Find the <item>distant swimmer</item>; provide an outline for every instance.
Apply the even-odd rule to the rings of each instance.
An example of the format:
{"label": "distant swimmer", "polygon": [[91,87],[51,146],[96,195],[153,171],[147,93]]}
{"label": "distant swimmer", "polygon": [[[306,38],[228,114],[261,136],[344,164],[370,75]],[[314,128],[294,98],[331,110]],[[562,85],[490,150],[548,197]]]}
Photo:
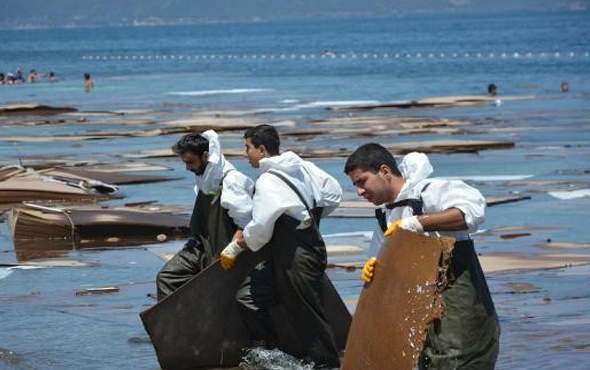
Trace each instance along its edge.
{"label": "distant swimmer", "polygon": [[88,92],[94,89],[94,84],[89,73],[85,73],[84,75],[85,83],[85,90]]}
{"label": "distant swimmer", "polygon": [[569,90],[569,83],[567,82],[562,82],[561,85],[561,92],[568,92]]}
{"label": "distant swimmer", "polygon": [[54,72],[52,71],[50,71],[49,74],[49,82],[57,82],[57,78]]}
{"label": "distant swimmer", "polygon": [[488,85],[488,94],[491,98],[492,97],[497,95],[497,86],[494,84],[492,83]]}

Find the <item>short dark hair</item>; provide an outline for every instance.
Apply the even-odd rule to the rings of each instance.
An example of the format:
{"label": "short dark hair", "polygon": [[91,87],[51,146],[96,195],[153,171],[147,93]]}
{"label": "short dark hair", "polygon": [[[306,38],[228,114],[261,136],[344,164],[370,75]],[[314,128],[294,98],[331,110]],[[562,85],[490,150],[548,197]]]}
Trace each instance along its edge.
{"label": "short dark hair", "polygon": [[209,150],[209,141],[199,133],[189,133],[180,138],[177,142],[173,145],[172,150],[175,154],[180,155],[189,152],[201,156],[205,152]]}
{"label": "short dark hair", "polygon": [[376,143],[369,143],[361,146],[354,151],[348,158],[345,165],[344,172],[348,174],[356,169],[360,169],[364,171],[369,171],[373,173],[377,173],[382,165],[387,165],[395,176],[402,176],[398,168],[394,157],[386,148]]}
{"label": "short dark hair", "polygon": [[263,144],[270,156],[279,155],[280,141],[279,135],[277,131],[273,126],[263,124],[247,129],[244,135],[244,139],[250,139],[252,143],[256,148]]}

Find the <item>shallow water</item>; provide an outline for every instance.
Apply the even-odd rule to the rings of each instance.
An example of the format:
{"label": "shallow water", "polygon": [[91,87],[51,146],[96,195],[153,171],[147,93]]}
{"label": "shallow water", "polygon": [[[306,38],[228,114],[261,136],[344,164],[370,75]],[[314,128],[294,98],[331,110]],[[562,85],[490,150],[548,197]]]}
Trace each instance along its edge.
{"label": "shallow water", "polygon": [[[483,230],[509,226],[542,227],[519,239],[502,239],[495,233],[476,236],[477,250],[484,254],[507,253],[529,256],[552,252],[538,247],[548,239],[563,242],[590,242],[587,220],[590,198],[558,199],[547,193],[551,186],[511,185],[511,178],[532,175],[528,180],[566,180],[590,189],[590,103],[590,59],[583,54],[590,51],[589,25],[585,14],[563,13],[328,21],[277,24],[194,26],[84,30],[0,31],[0,42],[10,51],[1,53],[0,70],[8,71],[18,66],[57,71],[61,82],[0,86],[0,104],[12,102],[36,102],[58,106],[71,105],[81,110],[143,109],[149,112],[55,125],[28,127],[8,125],[0,119],[0,136],[69,134],[102,131],[125,131],[155,128],[159,121],[185,117],[205,109],[270,111],[258,116],[262,122],[295,121],[299,130],[311,127],[307,120],[344,115],[323,108],[354,102],[407,100],[429,96],[483,94],[489,81],[498,84],[501,95],[538,95],[535,100],[505,101],[499,106],[373,112],[366,115],[395,115],[475,120],[486,133],[379,137],[319,136],[303,141],[285,137],[285,145],[351,149],[372,139],[384,144],[437,139],[511,140],[517,145],[513,149],[485,151],[474,154],[429,154],[437,176],[466,177],[487,196],[522,193],[533,199],[488,208]],[[157,360],[137,314],[154,303],[154,278],[163,262],[156,254],[179,249],[181,240],[134,249],[74,251],[55,257],[93,263],[89,266],[18,269],[0,268],[0,347],[14,353],[0,356],[0,369],[158,369]],[[488,279],[499,314],[503,331],[498,369],[572,368],[585,370],[590,354],[590,338],[586,329],[590,316],[589,266],[556,270],[488,275]],[[0,164],[31,163],[45,157],[112,162],[124,161],[120,154],[169,148],[179,135],[70,142],[20,143],[0,141]],[[190,209],[193,203],[191,177],[174,157],[144,160],[172,169],[162,174],[181,177],[165,183],[120,186],[125,199],[106,202],[113,205],[149,200]],[[358,273],[333,268],[329,273],[351,311],[362,286]],[[373,219],[331,219],[322,222],[322,233],[368,232],[376,228]],[[356,198],[354,187],[342,172],[343,158],[314,161],[341,182],[347,200]],[[17,263],[7,222],[0,223],[0,263]],[[80,288],[118,286],[120,293],[96,296],[75,296]],[[327,236],[328,244],[367,245],[366,236]],[[525,282],[541,288],[538,293],[512,294],[504,283]],[[176,55],[174,60],[110,60],[111,56]],[[96,90],[85,94],[81,81],[82,72],[90,71],[95,78]],[[222,137],[224,147],[242,147],[240,132]],[[231,162],[253,178],[257,175],[242,158]],[[332,262],[362,261],[364,256],[333,256]],[[332,49],[339,58],[308,57]],[[557,92],[561,81],[570,81],[570,93]],[[127,124],[128,120],[148,118],[156,124]],[[177,56],[192,54],[190,62]],[[588,249],[577,249],[573,253],[588,253]],[[228,60],[229,55],[248,56]],[[493,129],[516,128],[512,132]]]}

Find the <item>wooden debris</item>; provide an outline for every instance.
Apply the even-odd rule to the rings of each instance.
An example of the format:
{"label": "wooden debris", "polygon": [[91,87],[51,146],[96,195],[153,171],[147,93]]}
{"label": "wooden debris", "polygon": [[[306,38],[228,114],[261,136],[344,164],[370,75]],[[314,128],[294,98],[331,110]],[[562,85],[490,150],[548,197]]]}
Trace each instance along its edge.
{"label": "wooden debris", "polygon": [[530,233],[513,233],[511,234],[504,234],[500,235],[500,238],[505,239],[512,239],[524,237],[533,235]]}
{"label": "wooden debris", "polygon": [[94,206],[54,206],[50,207],[33,204],[29,204],[13,208],[9,216],[9,225],[13,237],[16,255],[19,261],[37,258],[53,251],[59,251],[103,247],[135,246],[147,243],[155,243],[162,239],[162,234],[166,235],[166,239],[171,238],[183,238],[189,235],[189,216],[160,209],[156,206],[113,208]]}
{"label": "wooden debris", "polygon": [[488,207],[494,206],[502,204],[516,202],[526,200],[530,200],[532,196],[518,195],[510,195],[506,196],[490,196],[486,197],[486,203]]}
{"label": "wooden debris", "polygon": [[590,249],[590,243],[586,242],[548,242],[546,243],[538,245],[542,248],[547,249]]}
{"label": "wooden debris", "polygon": [[67,107],[53,107],[44,105],[30,104],[21,104],[19,105],[8,105],[0,106],[0,116],[3,115],[52,115],[71,112],[76,112],[78,109]]}
{"label": "wooden debris", "polygon": [[102,287],[100,288],[89,288],[80,290],[75,293],[76,296],[97,295],[102,295],[107,294],[118,293],[119,291],[119,287]]}
{"label": "wooden debris", "polygon": [[518,283],[508,283],[502,284],[505,286],[512,289],[504,293],[511,294],[526,294],[542,292],[540,288],[532,284],[524,282],[520,282]]}
{"label": "wooden debris", "polygon": [[440,108],[462,106],[468,106],[479,105],[498,100],[502,100],[506,101],[511,100],[524,100],[533,99],[535,96],[500,96],[496,97],[482,96],[455,96],[439,97],[416,100],[381,104],[351,106],[347,107],[334,107],[328,108],[337,111],[349,112],[356,111],[365,111],[381,109],[398,109],[421,108]]}
{"label": "wooden debris", "polygon": [[364,286],[357,305],[346,347],[342,370],[371,369],[413,369],[417,364],[418,357],[426,338],[427,331],[432,320],[441,317],[443,313],[442,289],[446,285],[445,272],[448,267],[453,247],[454,240],[447,238],[430,238],[403,230],[398,230],[389,238],[381,249],[381,253],[377,262],[376,273],[372,282]]}

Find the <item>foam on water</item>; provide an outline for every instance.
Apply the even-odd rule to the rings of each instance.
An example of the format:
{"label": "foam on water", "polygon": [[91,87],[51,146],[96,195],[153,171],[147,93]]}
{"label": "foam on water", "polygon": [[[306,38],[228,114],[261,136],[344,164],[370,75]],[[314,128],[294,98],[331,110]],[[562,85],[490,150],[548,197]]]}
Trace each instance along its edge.
{"label": "foam on water", "polygon": [[314,368],[313,363],[307,363],[281,351],[277,349],[270,350],[259,348],[255,348],[248,351],[239,366],[248,370],[258,370],[262,369],[275,370],[313,370]]}
{"label": "foam on water", "polygon": [[585,197],[590,197],[590,189],[578,189],[580,190],[568,191],[563,191],[549,192],[548,194],[556,198],[563,200],[567,200]]}
{"label": "foam on water", "polygon": [[241,94],[262,92],[271,91],[271,89],[259,88],[237,88],[235,89],[230,89],[210,90],[188,91],[167,92],[166,95],[187,96],[209,96],[213,95],[234,94]]}

